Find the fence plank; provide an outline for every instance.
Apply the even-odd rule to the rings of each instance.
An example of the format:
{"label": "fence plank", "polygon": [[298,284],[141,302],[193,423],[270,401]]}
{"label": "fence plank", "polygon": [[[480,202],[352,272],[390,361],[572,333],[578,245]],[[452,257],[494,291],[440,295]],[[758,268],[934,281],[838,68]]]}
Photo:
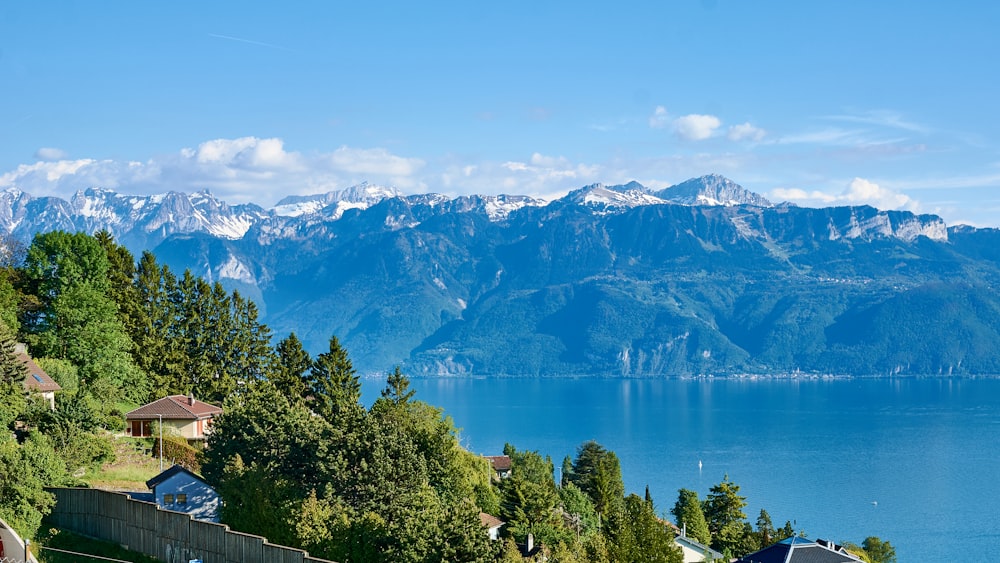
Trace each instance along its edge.
{"label": "fence plank", "polygon": [[149,555],[170,563],[199,558],[205,561],[232,563],[335,563],[328,560],[311,557],[302,550],[269,544],[264,537],[232,531],[225,525],[193,519],[189,514],[164,510],[152,503],[131,499],[127,494],[93,489],[67,488],[47,488],[57,498],[52,512],[47,518],[49,523],[58,528],[127,546],[132,551]]}

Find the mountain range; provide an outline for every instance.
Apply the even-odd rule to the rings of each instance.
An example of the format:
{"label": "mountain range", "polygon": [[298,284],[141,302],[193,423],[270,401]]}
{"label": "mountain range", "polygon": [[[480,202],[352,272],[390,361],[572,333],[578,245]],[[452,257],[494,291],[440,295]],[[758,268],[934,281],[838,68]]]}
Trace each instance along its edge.
{"label": "mountain range", "polygon": [[32,196],[13,188],[0,192],[0,228],[22,239],[53,229],[94,232],[105,228],[136,254],[148,248],[173,269],[185,269],[254,298],[278,339],[294,331],[312,353],[323,352],[331,334],[339,337],[361,373],[383,373],[400,364],[411,375],[544,375],[648,376],[809,373],[875,375],[1000,374],[1000,299],[994,295],[1000,276],[1000,230],[946,225],[940,217],[861,206],[814,209],[774,203],[719,175],[709,175],[657,191],[638,184],[585,186],[551,202],[515,195],[449,197],[438,194],[404,195],[392,188],[364,184],[325,194],[286,197],[269,210],[253,204],[229,205],[206,192],[135,196],[91,187],[68,200]]}

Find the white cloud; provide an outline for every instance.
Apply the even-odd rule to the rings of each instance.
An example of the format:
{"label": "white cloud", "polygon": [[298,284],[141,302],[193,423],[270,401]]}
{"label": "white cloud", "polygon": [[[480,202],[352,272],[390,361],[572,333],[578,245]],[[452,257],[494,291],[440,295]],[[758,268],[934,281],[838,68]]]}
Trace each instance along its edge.
{"label": "white cloud", "polygon": [[669,124],[669,116],[665,106],[657,106],[649,119],[649,126],[652,128],[666,128]]}
{"label": "white cloud", "polygon": [[102,187],[135,194],[163,193],[172,190],[191,192],[207,188],[221,198],[232,203],[252,201],[267,206],[289,193],[302,194],[341,189],[365,180],[405,188],[416,188],[422,185],[416,174],[424,165],[423,160],[395,155],[382,148],[361,149],[343,146],[332,152],[307,155],[285,149],[283,141],[278,138],[243,137],[235,139],[216,139],[203,142],[195,148],[184,148],[173,154],[156,156],[144,162],[87,159],[47,161],[21,165],[9,172],[0,174],[0,188],[16,187],[35,196],[69,197],[74,191],[91,187]]}
{"label": "white cloud", "polygon": [[747,140],[755,142],[761,141],[766,134],[765,130],[754,126],[748,122],[728,127],[727,138],[732,141],[742,141]]}
{"label": "white cloud", "polygon": [[870,205],[876,208],[886,210],[900,210],[919,211],[920,203],[902,193],[882,187],[875,183],[862,178],[855,178],[839,193],[831,193],[818,190],[808,191],[798,188],[776,188],[769,193],[768,197],[775,201],[788,201],[805,206],[816,206],[820,207],[840,205]]}
{"label": "white cloud", "polygon": [[887,110],[873,110],[856,114],[832,115],[825,117],[830,120],[864,124],[897,129],[917,133],[927,133],[931,130],[924,125],[908,121],[898,112]]}
{"label": "white cloud", "polygon": [[498,162],[480,162],[472,166],[463,161],[457,161],[446,165],[438,180],[440,186],[462,193],[492,194],[501,193],[524,195],[542,198],[547,200],[587,184],[604,180],[603,175],[608,172],[600,165],[574,162],[563,156],[550,156],[535,152],[525,160]]}
{"label": "white cloud", "polygon": [[880,209],[905,209],[916,210],[917,203],[908,196],[882,187],[868,180],[860,178],[854,178],[842,195],[846,201],[871,205]]}
{"label": "white cloud", "polygon": [[674,129],[681,138],[688,140],[705,140],[712,136],[715,130],[721,126],[721,120],[717,117],[712,115],[690,114],[677,118],[673,123]]}
{"label": "white cloud", "polygon": [[371,149],[356,149],[341,145],[331,156],[330,160],[337,169],[360,174],[382,174],[397,177],[411,175],[424,166],[424,161],[416,158],[407,158],[396,156],[381,148]]}
{"label": "white cloud", "polygon": [[37,160],[46,161],[52,161],[63,160],[67,158],[67,153],[61,149],[49,147],[42,147],[37,150],[34,156]]}

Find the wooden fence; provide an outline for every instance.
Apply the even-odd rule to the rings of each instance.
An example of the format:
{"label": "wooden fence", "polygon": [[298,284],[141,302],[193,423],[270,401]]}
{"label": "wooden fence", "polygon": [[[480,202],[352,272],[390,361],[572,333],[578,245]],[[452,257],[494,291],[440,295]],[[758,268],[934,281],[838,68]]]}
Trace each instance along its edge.
{"label": "wooden fence", "polygon": [[225,525],[193,519],[189,514],[164,510],[153,503],[135,500],[125,493],[79,488],[51,488],[47,490],[55,495],[56,503],[48,519],[54,527],[122,545],[127,549],[157,558],[167,563],[187,563],[198,558],[205,563],[334,563],[327,560],[311,557],[303,550],[270,544],[264,537],[232,531]]}

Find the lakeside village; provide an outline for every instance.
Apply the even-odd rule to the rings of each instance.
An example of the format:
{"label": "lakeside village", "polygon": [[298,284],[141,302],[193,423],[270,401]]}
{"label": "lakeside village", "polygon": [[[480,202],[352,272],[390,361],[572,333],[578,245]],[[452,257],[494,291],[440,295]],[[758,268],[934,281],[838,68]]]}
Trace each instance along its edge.
{"label": "lakeside village", "polygon": [[585,442],[557,468],[548,455],[507,445],[502,452],[471,453],[461,446],[451,420],[440,409],[416,399],[408,378],[397,367],[370,408],[362,405],[360,380],[338,338],[330,337],[328,350],[312,358],[293,332],[273,346],[270,329],[258,321],[254,302],[186,272],[178,277],[147,251],[138,261],[105,232],[93,236],[55,231],[38,235],[21,258],[0,259],[0,426],[0,509],[5,557],[55,563],[80,560],[83,553],[142,562],[480,562],[669,562],[694,561],[895,563],[894,547],[874,536],[858,544],[807,539],[788,522],[777,527],[764,509],[751,524],[739,486],[725,477],[701,498],[696,490],[680,489],[675,500],[625,493],[618,456],[597,442]]}
{"label": "lakeside village", "polygon": [[[842,545],[822,539],[813,541],[796,534],[790,522],[776,529],[763,509],[753,529],[745,520],[745,499],[739,495],[739,486],[724,479],[701,502],[696,492],[682,488],[671,512],[677,524],[656,515],[647,487],[645,499],[625,495],[616,455],[595,442],[587,442],[579,447],[576,459],[565,458],[559,483],[552,478],[552,463],[535,452],[520,452],[508,445],[503,455],[480,456],[489,471],[489,483],[501,500],[496,515],[479,511],[480,533],[490,547],[471,561],[621,561],[614,543],[628,540],[630,553],[649,561],[734,561],[739,563],[895,561],[894,548],[876,538],[868,538],[860,545]],[[229,553],[215,552],[197,539],[213,533],[197,533],[198,526],[218,527],[225,503],[216,489],[198,472],[214,423],[225,413],[222,407],[197,400],[193,395],[169,395],[125,413],[125,430],[116,437],[136,449],[138,454],[157,461],[161,470],[144,482],[148,491],[122,489],[116,493],[95,489],[50,489],[57,500],[47,520],[63,529],[124,546],[137,546],[142,544],[124,538],[137,533],[161,538],[141,551],[163,561],[180,560],[231,560]],[[55,413],[59,385],[19,345],[15,348],[16,360],[25,366],[24,389],[36,401]],[[144,519],[128,517],[116,522],[100,509],[116,501],[121,515],[153,510],[185,515],[188,534],[165,534],[155,517],[144,520],[152,526],[136,525]],[[249,546],[240,545],[241,554],[259,546],[261,561],[272,560],[265,547],[278,552],[301,553],[301,561],[324,561],[292,547],[271,545],[264,537],[241,535],[251,539]],[[574,554],[558,536],[558,527],[571,531],[578,543],[589,534],[599,534],[613,521],[616,528],[603,541],[579,544]],[[410,403],[404,376],[389,386],[383,396]],[[111,503],[79,495],[116,495]],[[535,539],[535,529],[547,540],[558,542],[554,546]],[[543,501],[545,489],[556,494]]]}

